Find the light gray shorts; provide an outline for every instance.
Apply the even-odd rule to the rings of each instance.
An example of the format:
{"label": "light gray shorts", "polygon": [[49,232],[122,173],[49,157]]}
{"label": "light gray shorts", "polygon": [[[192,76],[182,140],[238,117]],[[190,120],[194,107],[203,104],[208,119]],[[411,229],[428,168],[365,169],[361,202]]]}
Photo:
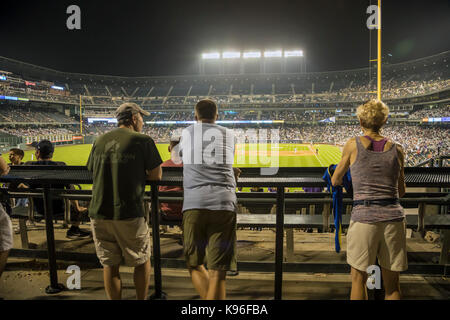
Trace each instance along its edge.
{"label": "light gray shorts", "polygon": [[9,216],[8,215],[4,209],[2,205],[0,205],[0,252],[2,252],[10,250],[13,246],[13,232],[12,223]]}

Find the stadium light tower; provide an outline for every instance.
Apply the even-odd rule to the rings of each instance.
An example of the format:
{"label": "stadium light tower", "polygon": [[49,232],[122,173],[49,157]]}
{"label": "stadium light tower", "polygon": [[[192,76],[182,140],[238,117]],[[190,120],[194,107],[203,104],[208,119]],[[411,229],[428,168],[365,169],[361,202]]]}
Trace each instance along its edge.
{"label": "stadium light tower", "polygon": [[267,73],[267,65],[270,64],[273,68],[275,63],[276,64],[277,64],[276,68],[280,70],[279,72],[282,72],[283,67],[282,56],[282,52],[281,48],[276,50],[268,50],[264,51],[263,68],[263,73]]}
{"label": "stadium light tower", "polygon": [[223,73],[229,73],[233,74],[238,73],[243,73],[242,70],[241,52],[240,51],[232,50],[226,50],[228,51],[223,51],[222,56],[223,62],[222,60],[222,65]]}
{"label": "stadium light tower", "polygon": [[[249,64],[251,69],[255,68],[255,63],[259,62],[259,71],[261,74],[262,68],[262,63],[261,59],[262,55],[262,52],[257,50],[250,50],[248,51],[244,51],[243,53],[243,57],[241,65],[241,74],[245,73],[245,65],[249,66]],[[250,72],[254,73],[254,70]]]}
{"label": "stadium light tower", "polygon": [[[218,69],[219,74],[238,72],[236,68],[239,64],[239,72],[243,75],[247,64],[254,73],[256,64],[259,64],[259,73],[274,72],[281,72],[285,73],[288,69],[292,72],[306,73],[306,64],[303,50],[295,49],[288,50],[278,49],[275,50],[267,50],[263,51],[257,50],[248,50],[242,52],[238,50],[214,51],[203,53],[201,54],[200,65],[200,74],[205,74],[205,66],[211,66],[215,69]],[[270,70],[267,69],[268,65]]]}
{"label": "stadium light tower", "polygon": [[209,52],[205,53],[202,53],[199,65],[199,68],[200,74],[205,74],[205,62],[208,61],[212,62],[220,60],[221,57],[220,52]]}
{"label": "stadium light tower", "polygon": [[292,70],[296,70],[293,72],[297,72],[304,73],[306,69],[305,59],[304,55],[303,50],[297,50],[299,49],[295,50],[285,50],[284,52],[284,56],[285,60],[283,64],[283,72],[287,72],[287,69]]}

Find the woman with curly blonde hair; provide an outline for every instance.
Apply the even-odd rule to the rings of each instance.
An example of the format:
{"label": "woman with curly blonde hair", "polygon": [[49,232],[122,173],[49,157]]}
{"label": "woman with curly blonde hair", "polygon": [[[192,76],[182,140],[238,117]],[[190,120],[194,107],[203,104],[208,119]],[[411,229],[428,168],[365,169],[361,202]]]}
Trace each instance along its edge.
{"label": "woman with curly blonde hair", "polygon": [[344,175],[350,167],[352,179],[354,199],[350,225],[347,234],[347,261],[351,267],[352,286],[351,293],[351,299],[367,299],[366,283],[367,279],[367,268],[375,264],[377,257],[381,267],[386,299],[400,299],[399,272],[407,270],[406,231],[404,213],[398,199],[405,194],[404,169],[404,152],[400,145],[381,135],[381,128],[387,121],[389,112],[388,107],[380,100],[371,100],[357,108],[357,114],[364,136],[351,138],[344,146],[342,158],[335,171],[331,181],[334,186],[341,185]]}

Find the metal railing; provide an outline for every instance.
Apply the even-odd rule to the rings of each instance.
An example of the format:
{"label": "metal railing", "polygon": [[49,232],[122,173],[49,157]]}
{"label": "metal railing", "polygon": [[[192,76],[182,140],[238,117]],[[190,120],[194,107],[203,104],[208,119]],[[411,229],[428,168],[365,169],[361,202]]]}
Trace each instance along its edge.
{"label": "metal railing", "polygon": [[[52,199],[56,197],[70,197],[74,199],[87,199],[89,192],[83,191],[71,191],[52,188],[52,184],[92,184],[92,177],[85,167],[57,166],[19,166],[12,168],[9,175],[0,177],[1,182],[29,183],[40,184],[42,188],[23,191],[16,190],[11,196],[23,196],[27,194],[42,197],[44,201],[44,207],[47,243],[47,251],[50,275],[50,286],[46,288],[46,293],[55,293],[61,291],[61,285],[58,284],[54,233]],[[294,199],[295,195],[285,194],[285,187],[325,187],[321,177],[326,168],[281,168],[276,176],[259,176],[259,168],[245,168],[237,184],[238,187],[249,187],[253,186],[268,187],[277,187],[277,192],[259,197],[253,195],[257,200],[246,199],[243,201],[254,202],[265,201],[276,204],[276,213],[275,226],[276,230],[275,253],[275,284],[274,295],[275,299],[282,299],[283,259],[283,247],[285,207],[287,203],[309,203],[307,202],[329,203],[331,199]],[[160,217],[158,208],[159,198],[158,186],[165,185],[175,185],[182,186],[182,168],[165,168],[163,179],[157,182],[147,182],[151,187],[150,195],[152,225],[154,273],[155,289],[154,298],[164,298],[162,289],[160,239],[159,234]],[[450,187],[450,168],[406,168],[406,182],[408,186]],[[448,204],[448,199],[434,199],[425,197],[415,201],[419,203],[440,203]],[[418,221],[418,226],[423,228],[423,222]],[[325,192],[323,196],[329,196]],[[161,200],[167,201],[167,197]]]}

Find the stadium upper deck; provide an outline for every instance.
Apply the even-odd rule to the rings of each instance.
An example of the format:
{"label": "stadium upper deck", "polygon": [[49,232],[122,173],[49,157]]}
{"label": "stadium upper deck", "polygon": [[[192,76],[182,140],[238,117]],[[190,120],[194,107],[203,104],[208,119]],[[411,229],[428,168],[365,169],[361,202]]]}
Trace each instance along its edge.
{"label": "stadium upper deck", "polygon": [[[376,81],[376,70],[367,68],[341,71],[299,74],[242,74],[147,77],[125,77],[79,74],[62,72],[21,62],[6,58],[0,57],[0,76],[0,94],[37,101],[53,102],[68,104],[78,104],[80,95],[84,106],[104,106],[114,108],[124,101],[134,101],[150,109],[155,109],[162,106],[170,108],[192,105],[201,98],[212,97],[222,105],[271,105],[296,106],[304,104],[346,102],[360,102],[374,96]],[[398,99],[408,99],[435,94],[430,100],[440,100],[448,98],[448,93],[450,86],[450,71],[449,67],[450,51],[437,55],[403,63],[383,66],[383,100],[404,103]]]}

